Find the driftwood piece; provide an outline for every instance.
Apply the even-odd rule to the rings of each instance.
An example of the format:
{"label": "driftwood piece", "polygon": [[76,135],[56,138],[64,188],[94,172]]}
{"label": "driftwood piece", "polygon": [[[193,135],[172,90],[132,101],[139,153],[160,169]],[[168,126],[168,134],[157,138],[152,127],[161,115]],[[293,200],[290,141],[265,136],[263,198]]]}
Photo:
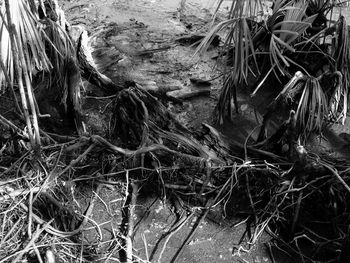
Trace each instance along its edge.
{"label": "driftwood piece", "polygon": [[[190,45],[194,46],[199,45],[201,41],[205,38],[205,35],[192,35],[188,36],[180,37],[174,41],[182,45]],[[219,36],[217,35],[215,35],[210,43],[210,45],[214,47],[218,47],[221,41]]]}
{"label": "driftwood piece", "polygon": [[171,91],[166,93],[166,94],[168,97],[172,97],[176,99],[181,100],[189,99],[200,96],[209,96],[211,91],[210,87],[203,89],[205,88],[200,89],[187,87],[180,90]]}
{"label": "driftwood piece", "polygon": [[86,31],[83,31],[80,35],[77,45],[77,54],[82,77],[87,80],[92,84],[104,90],[108,94],[114,94],[123,89],[135,85],[132,81],[125,81],[124,83],[118,84],[114,83],[110,78],[100,72],[99,72],[91,54],[91,49],[88,43],[88,36]]}
{"label": "driftwood piece", "polygon": [[207,80],[195,78],[190,78],[191,85],[192,83],[194,86],[201,87],[209,87],[211,86],[211,82]]}

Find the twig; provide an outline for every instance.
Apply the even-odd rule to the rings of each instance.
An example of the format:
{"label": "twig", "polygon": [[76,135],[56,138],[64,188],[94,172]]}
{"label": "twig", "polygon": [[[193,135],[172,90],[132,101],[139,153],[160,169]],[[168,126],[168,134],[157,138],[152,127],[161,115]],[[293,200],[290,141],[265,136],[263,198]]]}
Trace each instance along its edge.
{"label": "twig", "polygon": [[178,224],[171,230],[170,229],[170,233],[166,239],[163,246],[161,251],[159,255],[158,262],[161,262],[161,258],[171,237],[181,229],[195,213],[196,212],[192,212],[191,214],[187,216],[183,216],[180,220]]}
{"label": "twig", "polygon": [[298,198],[297,205],[296,204],[296,209],[293,220],[291,232],[294,236],[294,233],[297,221],[298,220],[300,211],[301,203],[303,195],[303,191],[300,191]]}
{"label": "twig", "polygon": [[202,185],[201,189],[199,193],[199,199],[203,194],[204,190],[208,185],[210,181],[211,177],[211,164],[210,160],[207,160],[206,163],[206,172],[204,182]]}
{"label": "twig", "polygon": [[77,139],[77,137],[61,135],[53,133],[47,132],[46,132],[42,134],[47,135],[49,136],[55,140],[59,142],[64,143],[72,141]]}
{"label": "twig", "polygon": [[116,95],[104,96],[100,97],[90,96],[85,96],[85,99],[92,99],[101,100],[108,99],[112,99],[118,96],[118,94]]}
{"label": "twig", "polygon": [[[99,223],[98,225],[97,222],[91,218],[87,217],[89,216],[81,215],[84,217],[84,221],[86,218],[86,222],[88,220],[94,225],[99,237],[98,243],[102,242],[103,236]],[[84,231],[82,230],[88,230],[86,229],[81,228],[83,227],[79,227],[78,230]]]}
{"label": "twig", "polygon": [[32,219],[33,209],[32,211],[33,205],[32,207],[33,203],[33,192],[31,189],[29,193],[28,211],[28,237],[31,238],[32,236]]}
{"label": "twig", "polygon": [[[33,249],[36,255],[39,262],[40,263],[44,263],[39,251],[36,245],[34,243],[33,245]],[[45,263],[47,263],[46,261]]]}
{"label": "twig", "polygon": [[27,136],[23,135],[23,131],[10,121],[8,120],[0,114],[0,123],[1,123],[6,127],[8,127],[12,129],[22,136],[26,138],[28,138]]}
{"label": "twig", "polygon": [[208,157],[199,157],[188,154],[178,152],[167,147],[161,144],[154,144],[147,146],[141,148],[134,151],[132,150],[126,149],[116,146],[112,144],[102,137],[98,135],[94,135],[90,137],[92,141],[100,144],[106,147],[113,152],[124,155],[127,157],[131,157],[139,155],[143,153],[145,153],[157,151],[165,151],[173,155],[178,156],[186,160],[190,160],[192,162],[196,162],[201,163],[205,161]]}
{"label": "twig", "polygon": [[144,233],[142,233],[141,236],[142,240],[144,244],[145,252],[146,256],[146,260],[149,261],[149,255],[148,250],[146,237]]}
{"label": "twig", "polygon": [[[202,223],[208,214],[212,205],[205,209],[205,211],[196,223],[192,230],[188,236],[179,249],[175,254],[171,261],[169,262],[174,263],[175,263],[177,259],[181,254],[183,249],[187,244],[193,237],[197,230],[199,225]],[[213,204],[215,204],[230,183],[232,179],[232,175],[225,183],[219,192],[216,196],[212,203]]]}
{"label": "twig", "polygon": [[[19,218],[12,226],[11,228],[1,240],[0,245],[0,249],[2,246],[14,231],[19,223],[21,222],[23,218]],[[5,223],[5,219],[3,222]]]}
{"label": "twig", "polygon": [[33,187],[35,188],[24,190],[26,189],[18,189],[13,191],[9,193],[5,193],[6,195],[2,197],[0,197],[0,202],[2,202],[10,198],[14,199],[15,198],[18,196],[23,195],[27,195],[29,193],[35,193],[39,192],[41,187]]}
{"label": "twig", "polygon": [[332,174],[336,176],[336,177],[340,182],[347,190],[350,194],[350,188],[346,182],[344,180],[339,174],[336,169],[332,167],[324,162],[320,160],[320,164],[321,164],[325,167],[330,171],[332,172]]}
{"label": "twig", "polygon": [[253,211],[255,223],[256,225],[258,221],[258,219],[254,203],[251,193],[250,189],[249,178],[248,173],[245,173],[246,181],[247,194],[248,194],[250,205]]}
{"label": "twig", "polygon": [[244,146],[243,144],[244,150],[244,155],[245,161],[248,161],[248,154],[247,147],[248,141],[251,137],[252,135],[255,131],[257,129],[261,126],[259,125],[255,127],[248,135],[245,139]]}
{"label": "twig", "polygon": [[[65,232],[58,230],[51,226],[47,226],[44,230],[48,233],[59,237],[65,238],[73,236],[84,230],[83,228],[83,224],[81,224],[78,228],[74,230],[69,232],[67,231]],[[89,220],[94,224],[97,226],[97,230],[100,236],[102,237],[102,233],[98,226],[96,222],[90,219],[89,216],[91,214],[92,208],[89,207],[87,212],[82,216],[84,216],[84,220]],[[33,213],[32,217],[36,223],[41,224],[45,224],[45,221],[35,214]],[[29,211],[28,207],[22,202],[18,204],[27,212]]]}
{"label": "twig", "polygon": [[[47,226],[44,230],[48,233],[59,237],[65,238],[73,236],[77,234],[82,230],[78,229],[70,232],[67,231],[65,232],[58,230],[51,226]],[[37,215],[33,213],[33,218],[36,223],[41,224],[45,224],[46,222],[38,216]],[[18,204],[22,207],[23,211],[24,209],[27,213],[28,211],[28,207],[22,202]],[[2,262],[1,260],[0,263]]]}
{"label": "twig", "polygon": [[[128,170],[126,176],[127,183],[126,188],[126,196],[125,203],[123,207],[123,221],[121,227],[121,232],[126,236],[122,236],[121,245],[121,249],[119,252],[120,261],[127,263],[133,263],[132,246],[132,239],[134,228],[134,224],[133,220],[138,188],[137,184],[134,182],[131,183],[131,197],[130,195]],[[127,226],[127,229],[124,228]]]}
{"label": "twig", "polygon": [[[287,191],[282,198],[282,200],[276,205],[274,205],[275,209],[267,219],[266,219],[255,228],[253,236],[251,239],[250,243],[253,244],[256,242],[263,232],[268,226],[268,225],[273,218],[276,214],[278,212],[278,208],[284,203],[285,199],[287,199],[288,195],[288,191]],[[295,176],[290,183],[288,190],[290,190],[294,184],[295,178]],[[267,210],[265,210],[262,215],[261,218],[264,218],[265,214],[269,211]]]}
{"label": "twig", "polygon": [[272,262],[272,263],[276,263],[272,249],[271,242],[267,242],[265,245],[267,248],[268,253]]}
{"label": "twig", "polygon": [[131,183],[132,190],[132,194],[131,201],[129,205],[129,212],[128,229],[126,239],[126,249],[127,263],[132,263],[132,240],[134,225],[133,219],[134,215],[134,211],[135,209],[137,196],[138,188],[137,184],[133,182],[134,183]]}
{"label": "twig", "polygon": [[[29,248],[35,245],[35,241],[39,238],[40,234],[47,228],[49,227],[53,220],[54,219],[52,219],[44,225],[41,229],[37,229],[37,230],[29,242],[26,246],[18,255],[12,262],[15,263],[21,259],[25,252],[26,253],[29,249]],[[6,260],[4,259],[0,261],[1,262],[6,262]],[[8,259],[12,257],[12,255],[11,255],[6,258]]]}
{"label": "twig", "polygon": [[[72,160],[70,164],[57,175],[55,175],[55,177],[59,177],[65,173],[74,166],[82,160],[95,146],[95,143],[93,143],[79,156],[74,160]],[[50,173],[50,174],[47,178],[44,184],[43,184],[43,188],[45,189],[44,185],[45,184],[54,178],[51,178],[53,173]]]}
{"label": "twig", "polygon": [[103,185],[101,184],[99,184],[96,189],[96,191],[94,194],[94,196],[90,202],[89,205],[88,209],[86,211],[85,215],[83,215],[84,218],[82,222],[78,228],[82,230],[87,223],[88,219],[89,220],[96,225],[96,228],[98,233],[100,237],[100,241],[102,240],[103,236],[101,231],[98,225],[95,221],[90,218],[90,214],[91,215],[93,211],[94,205],[97,199],[97,197]]}

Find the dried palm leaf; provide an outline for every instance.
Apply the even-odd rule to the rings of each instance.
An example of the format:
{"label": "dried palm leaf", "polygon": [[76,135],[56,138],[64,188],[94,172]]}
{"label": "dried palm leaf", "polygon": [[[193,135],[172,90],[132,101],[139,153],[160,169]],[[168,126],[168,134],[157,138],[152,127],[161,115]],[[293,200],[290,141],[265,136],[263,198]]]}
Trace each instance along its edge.
{"label": "dried palm leaf", "polygon": [[[42,38],[42,28],[35,13],[34,14],[30,6],[30,1],[26,0],[20,0],[16,1],[11,1],[10,8],[13,23],[18,34],[21,42],[18,46],[22,46],[25,57],[25,61],[27,66],[28,74],[31,77],[34,70],[48,70],[51,66],[50,62],[45,52],[45,47]],[[7,74],[12,82],[14,81],[14,76],[13,55],[10,46],[14,44],[10,42],[8,27],[6,21],[6,15],[4,4],[1,8],[0,25],[0,52],[2,61],[6,67],[7,72],[0,71],[0,87],[6,86],[6,81],[5,74]]]}
{"label": "dried palm leaf", "polygon": [[58,24],[54,22],[50,19],[47,19],[42,22],[45,26],[45,32],[44,39],[46,44],[47,50],[47,56],[49,57],[53,67],[52,81],[56,84],[62,83],[65,74],[64,69],[66,65],[66,61],[72,57],[75,57],[75,50],[70,38],[62,27]]}
{"label": "dried palm leaf", "polygon": [[[225,83],[219,100],[218,109],[220,122],[222,122],[227,110],[230,115],[231,107],[227,102],[233,100],[236,102],[236,90],[228,92],[227,89],[235,88],[241,83],[247,82],[248,72],[258,71],[258,66],[257,66],[255,50],[251,33],[246,18],[239,17],[241,18],[231,19],[220,23],[210,31],[199,46],[196,52],[202,52],[206,50],[217,32],[225,30],[229,30],[229,33],[226,38],[224,46],[229,47],[234,46],[232,53],[232,67],[226,72]],[[252,69],[250,62],[253,60],[254,69]],[[238,108],[238,106],[235,102],[235,107]]]}
{"label": "dried palm leaf", "polygon": [[300,100],[299,101],[296,113],[297,124],[301,133],[304,138],[306,138],[313,132],[320,133],[324,122],[324,118],[328,113],[328,104],[326,96],[319,82],[319,80],[313,77],[308,77],[304,83],[304,84]]}
{"label": "dried palm leaf", "polygon": [[342,85],[338,88],[340,88],[339,93],[343,95],[337,99],[339,99],[338,102],[342,98],[343,105],[342,106],[342,113],[341,111],[342,118],[341,120],[344,125],[347,114],[348,104],[347,106],[348,96],[348,92],[350,80],[350,43],[348,27],[347,23],[344,16],[341,16],[337,24],[336,31],[337,36],[335,40],[333,56],[335,60],[335,65],[336,69],[342,73],[343,77]]}
{"label": "dried palm leaf", "polygon": [[[245,1],[232,1],[228,16],[228,19],[231,19],[243,17],[253,17],[257,15],[263,8],[263,0],[249,0]],[[215,14],[217,14],[222,5],[224,1],[225,0],[220,0],[215,11]]]}
{"label": "dried palm leaf", "polygon": [[[295,53],[296,51],[293,45],[295,40],[304,34],[307,29],[311,26],[317,15],[305,18],[305,12],[308,6],[306,2],[298,2],[293,4],[289,3],[283,5],[284,0],[279,2],[281,2],[278,9],[276,9],[275,16],[272,16],[270,20],[275,22],[271,28],[271,34],[272,32],[269,48],[270,59],[271,63],[280,73],[285,74],[289,72],[284,69],[290,66],[289,62],[290,58],[288,59],[285,55],[286,52]],[[278,17],[281,17],[282,12],[284,15],[282,21],[278,22]],[[298,65],[298,63],[293,61],[293,64]]]}

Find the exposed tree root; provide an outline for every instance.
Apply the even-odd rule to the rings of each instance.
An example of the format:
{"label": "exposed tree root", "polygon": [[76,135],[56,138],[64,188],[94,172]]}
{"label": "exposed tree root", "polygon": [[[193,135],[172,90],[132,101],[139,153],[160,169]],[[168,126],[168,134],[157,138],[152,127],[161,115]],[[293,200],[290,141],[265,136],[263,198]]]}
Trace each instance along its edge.
{"label": "exposed tree root", "polygon": [[122,209],[123,213],[123,221],[121,227],[121,249],[119,253],[120,257],[120,261],[124,263],[129,263],[133,262],[133,250],[132,239],[134,228],[134,212],[136,203],[138,188],[137,184],[134,182],[130,182],[131,189],[129,189],[129,184],[127,184],[127,188],[126,192],[127,194],[125,197],[126,201]]}

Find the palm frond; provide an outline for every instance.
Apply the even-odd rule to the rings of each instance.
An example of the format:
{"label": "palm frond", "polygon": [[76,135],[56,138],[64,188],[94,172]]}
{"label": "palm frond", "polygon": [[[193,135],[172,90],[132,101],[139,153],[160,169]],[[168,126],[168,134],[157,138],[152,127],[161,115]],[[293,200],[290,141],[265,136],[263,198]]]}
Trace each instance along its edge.
{"label": "palm frond", "polygon": [[344,125],[347,114],[348,105],[347,105],[349,85],[350,83],[350,43],[348,27],[345,17],[341,16],[337,24],[336,35],[337,35],[333,54],[333,58],[335,59],[336,70],[340,71],[342,73],[343,77],[342,85],[340,86],[341,90],[339,91],[343,98],[342,113],[342,122]]}
{"label": "palm frond", "polygon": [[[270,19],[274,19],[276,23],[271,27],[272,34],[269,47],[270,57],[271,64],[276,66],[279,72],[284,75],[286,72],[285,67],[289,67],[290,65],[287,58],[285,56],[285,52],[295,53],[295,49],[293,46],[293,42],[305,33],[306,29],[310,27],[317,16],[318,15],[314,15],[310,17],[305,17],[305,12],[308,6],[306,2],[301,1],[293,4],[289,3],[285,3],[285,1],[279,1],[280,8],[276,10],[276,14],[283,12],[284,14],[283,21],[277,22],[276,17]],[[296,62],[292,64],[297,64]]]}
{"label": "palm frond", "polygon": [[[336,77],[335,84],[331,83],[335,86],[333,91],[330,97],[329,101],[330,117],[337,122],[338,121],[343,118],[342,114],[343,112],[343,108],[342,110],[343,105],[341,104],[342,100],[347,98],[347,94],[344,94],[343,81],[343,76],[340,71],[335,71],[332,75]],[[332,76],[328,78],[332,80]]]}
{"label": "palm frond", "polygon": [[67,58],[75,57],[75,50],[70,38],[62,27],[58,24],[50,19],[47,19],[42,22],[45,24],[45,34],[43,34],[44,40],[46,44],[47,50],[47,55],[50,59],[53,68],[53,72],[54,72],[52,81],[56,83],[62,81],[64,69]]}
{"label": "palm frond", "polygon": [[[228,15],[228,19],[232,19],[244,17],[253,17],[257,15],[259,11],[263,10],[263,0],[249,0],[245,1],[232,1],[232,2]],[[219,0],[217,7],[215,11],[215,15],[218,12],[224,1],[225,0]]]}
{"label": "palm frond", "polygon": [[[259,71],[256,58],[255,48],[253,44],[253,41],[249,27],[245,18],[241,18],[236,21],[230,35],[228,37],[225,44],[228,45],[228,43],[233,43],[232,56],[231,60],[232,62],[232,66],[227,74],[226,73],[223,90],[219,99],[218,105],[219,119],[221,123],[222,123],[225,116],[230,116],[232,111],[231,106],[231,101],[233,101],[236,109],[238,108],[236,94],[236,87],[244,83],[247,83],[247,80],[249,72]],[[253,61],[254,69],[250,67],[252,66],[250,61]],[[229,88],[232,91],[228,91]]]}
{"label": "palm frond", "polygon": [[[39,70],[46,70],[50,69],[51,64],[45,52],[45,47],[41,36],[42,30],[37,18],[30,8],[30,2],[27,0],[19,0],[17,1],[11,1],[10,10],[13,22],[17,33],[21,42],[20,46],[24,48],[25,60],[28,70],[27,74],[31,77],[34,69]],[[2,61],[6,67],[7,72],[0,72],[0,87],[5,86],[6,82],[5,74],[7,74],[12,82],[14,81],[14,76],[13,55],[11,49],[11,45],[13,45],[10,40],[9,33],[6,22],[6,14],[4,4],[1,8],[0,27],[0,49]]]}
{"label": "palm frond", "polygon": [[319,82],[319,80],[313,77],[307,77],[306,81],[304,82],[302,94],[297,107],[296,116],[297,124],[304,138],[307,138],[312,132],[316,132],[320,133],[324,122],[324,118],[328,113],[328,105],[326,96]]}
{"label": "palm frond", "polygon": [[[209,47],[213,39],[214,39],[215,35],[221,31],[222,31],[226,30],[230,28],[234,28],[236,23],[238,19],[230,19],[223,21],[218,24],[212,28],[209,32],[201,42],[198,46],[194,54],[194,56],[200,53],[204,53]],[[226,39],[225,43],[230,41]]]}

